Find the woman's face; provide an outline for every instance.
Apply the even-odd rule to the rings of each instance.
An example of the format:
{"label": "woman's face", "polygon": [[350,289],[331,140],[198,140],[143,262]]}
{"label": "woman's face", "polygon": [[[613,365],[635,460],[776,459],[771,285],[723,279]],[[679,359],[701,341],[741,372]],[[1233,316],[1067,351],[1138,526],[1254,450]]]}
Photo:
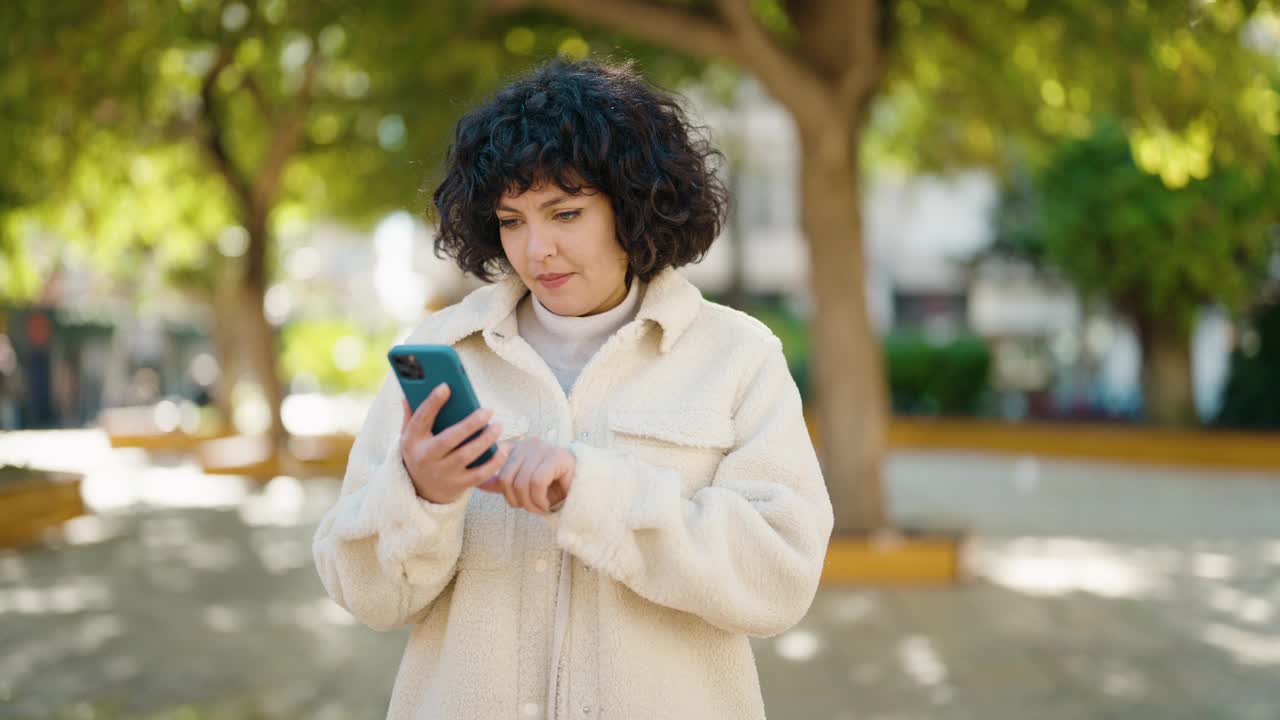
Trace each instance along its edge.
{"label": "woman's face", "polygon": [[[616,307],[627,295],[625,279],[628,257],[616,238],[614,213],[609,198],[602,192],[586,190],[582,194],[571,196],[554,183],[545,183],[539,188],[532,188],[520,195],[505,194],[499,200],[497,211],[501,241],[507,259],[542,304],[556,314],[567,316],[593,315]],[[544,274],[567,276],[559,279],[539,278]]]}

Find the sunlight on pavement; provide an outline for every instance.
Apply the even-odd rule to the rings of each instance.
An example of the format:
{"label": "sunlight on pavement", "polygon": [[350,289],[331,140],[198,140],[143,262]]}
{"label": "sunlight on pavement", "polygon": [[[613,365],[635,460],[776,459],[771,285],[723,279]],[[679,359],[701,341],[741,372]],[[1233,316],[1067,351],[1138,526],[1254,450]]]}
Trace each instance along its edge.
{"label": "sunlight on pavement", "polygon": [[1240,662],[1251,665],[1266,666],[1280,666],[1280,633],[1262,633],[1250,631],[1219,623],[1214,623],[1205,628],[1203,635],[1205,641],[1229,652]]}
{"label": "sunlight on pavement", "polygon": [[972,566],[976,572],[993,582],[1023,592],[1039,595],[1059,595],[1077,591],[1088,592],[1108,597],[1138,597],[1152,594],[1163,587],[1163,577],[1169,570],[1170,558],[1159,556],[1144,556],[1122,551],[1113,543],[1069,538],[1029,538],[1000,543],[982,543],[971,554]]}
{"label": "sunlight on pavement", "polygon": [[[898,458],[891,477],[895,508],[912,515],[968,518],[970,583],[941,589],[823,587],[803,623],[774,638],[752,640],[771,718],[1018,717],[1010,708],[1035,707],[1039,717],[1200,717],[1207,708],[1231,707],[1233,718],[1274,717],[1264,713],[1280,661],[1280,534],[1270,530],[1278,523],[1248,509],[1280,496],[1260,481],[1186,475],[1163,482],[1159,518],[1148,514],[1128,537],[1118,507],[1134,507],[1149,476],[1014,458],[1005,461],[959,456]],[[339,478],[275,477],[265,484],[234,476],[207,475],[184,457],[111,448],[102,432],[87,430],[0,436],[0,460],[86,473],[83,489],[91,514],[69,521],[49,547],[0,553],[0,614],[6,646],[0,656],[0,718],[94,717],[99,700],[120,708],[114,719],[191,706],[214,717],[378,717],[404,646],[404,632],[372,633],[325,595],[312,566],[311,535],[339,491]],[[1184,520],[1200,531],[1239,526],[1241,516],[1249,520],[1243,535],[1187,533]],[[1198,517],[1169,512],[1195,503]],[[174,662],[197,648],[200,663]],[[1023,531],[1034,522],[1045,534]]]}
{"label": "sunlight on pavement", "polygon": [[803,662],[812,659],[818,652],[820,648],[820,641],[818,636],[812,631],[805,629],[796,629],[785,633],[778,638],[776,645],[776,650],[781,657],[796,662]]}

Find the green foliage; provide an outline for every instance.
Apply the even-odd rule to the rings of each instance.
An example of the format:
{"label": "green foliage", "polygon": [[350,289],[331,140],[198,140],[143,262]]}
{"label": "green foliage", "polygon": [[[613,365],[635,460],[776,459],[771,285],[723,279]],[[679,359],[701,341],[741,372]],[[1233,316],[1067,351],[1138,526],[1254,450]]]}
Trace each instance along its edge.
{"label": "green foliage", "polygon": [[1161,317],[1173,326],[1188,330],[1196,309],[1206,302],[1218,302],[1238,312],[1254,299],[1263,281],[1272,246],[1271,229],[1280,219],[1280,152],[1273,147],[1267,165],[1257,171],[1236,167],[1217,167],[1206,177],[1174,190],[1137,167],[1127,138],[1116,124],[1104,123],[1090,137],[1064,144],[1035,182],[1036,213],[1013,230],[1008,242],[1030,250],[1063,271],[1085,294],[1099,293],[1125,312],[1141,317]]}
{"label": "green foliage", "polygon": [[[0,82],[0,108],[25,122],[27,147],[5,147],[11,157],[42,182],[22,184],[26,192],[12,192],[16,205],[50,202],[71,206],[83,200],[84,187],[67,187],[62,170],[90,164],[72,174],[101,176],[91,189],[96,196],[130,193],[135,178],[111,171],[130,168],[138,155],[188,147],[197,182],[222,181],[206,149],[209,134],[217,124],[233,169],[252,183],[285,125],[297,114],[302,136],[281,202],[303,205],[314,212],[366,220],[387,209],[414,205],[425,173],[420,161],[438,147],[456,111],[448,100],[465,99],[497,82],[504,55],[492,37],[460,33],[473,21],[466,3],[285,3],[278,0],[246,4],[192,0],[180,2],[93,3],[71,13],[51,9],[59,3],[16,3],[1,11],[14,39]],[[201,89],[224,53],[232,59],[216,78],[216,110],[202,103]],[[50,98],[23,110],[37,86]],[[134,234],[156,243],[154,228],[144,223]],[[204,228],[176,223],[169,230],[197,231],[211,239]],[[0,171],[9,186],[22,181]]]}
{"label": "green foliage", "polygon": [[[35,259],[77,256],[107,274],[144,305],[163,282],[205,301],[228,276],[223,267],[244,252],[245,227],[265,214],[267,282],[278,266],[283,245],[298,244],[308,221],[327,217],[366,227],[395,209],[424,210],[459,115],[512,76],[557,53],[577,57],[610,49],[635,60],[655,82],[671,85],[700,71],[701,64],[609,33],[585,32],[548,13],[536,10],[495,19],[483,16],[483,5],[464,0],[338,2],[269,0],[131,0],[127,2],[73,3],[22,1],[0,4],[0,28],[7,30],[0,57],[0,275],[0,300],[34,297],[51,266],[35,264],[29,251],[36,243],[71,243]],[[371,350],[391,342],[339,323],[308,322],[285,329],[282,364],[289,378],[306,373],[326,390],[371,389],[385,373],[385,359]]]}
{"label": "green foliage", "polygon": [[1060,142],[1091,136],[1097,117],[1120,117],[1127,136],[1139,149],[1139,167],[1175,188],[1205,177],[1215,167],[1253,164],[1269,150],[1280,131],[1280,67],[1275,59],[1248,39],[1252,31],[1276,39],[1276,3],[1245,0],[1157,3],[1146,0],[997,0],[990,2],[943,0],[901,0],[889,4],[893,25],[889,64],[865,153],[869,162],[892,162],[912,168],[936,169],[976,163],[1006,170],[1010,161],[1043,162]]}
{"label": "green foliage", "polygon": [[[137,274],[136,259],[144,257],[174,281],[208,284],[199,267],[223,227],[246,223],[243,193],[267,192],[273,156],[296,126],[296,147],[285,162],[280,190],[265,201],[276,232],[288,221],[325,216],[367,226],[394,209],[423,210],[459,114],[510,77],[555,54],[580,56],[620,47],[659,82],[672,83],[699,71],[701,64],[608,34],[582,31],[545,12],[532,11],[493,19],[469,0],[322,2],[203,0],[140,0],[126,3],[49,3],[29,1],[0,4],[0,26],[7,30],[0,54],[0,117],[7,131],[0,135],[0,278],[29,278],[35,269],[20,252],[46,229],[88,248],[96,261],[131,260],[124,269]],[[220,140],[228,166],[215,162],[212,139]],[[146,250],[140,257],[124,250],[125,244]]]}
{"label": "green foliage", "polygon": [[1223,393],[1223,403],[1215,422],[1218,426],[1253,429],[1280,429],[1280,299],[1259,306],[1255,312],[1249,327],[1240,337],[1230,359],[1229,379]]}
{"label": "green foliage", "polygon": [[935,342],[921,334],[912,332],[895,332],[884,339],[885,357],[894,412],[913,415],[979,415],[980,405],[988,389],[992,359],[990,351],[982,337],[960,336],[944,342]]}
{"label": "green foliage", "polygon": [[17,234],[13,229],[19,222],[13,218],[0,216],[0,303],[7,302],[14,303],[27,301],[35,296],[39,288],[37,272],[26,251],[25,245],[17,240]]}
{"label": "green foliage", "polygon": [[290,323],[282,329],[282,348],[281,365],[285,379],[290,380],[303,376],[315,381],[321,390],[328,392],[376,391],[389,369],[384,350],[394,344],[395,332],[372,333],[351,322],[334,320],[309,320]]}
{"label": "green foliage", "polygon": [[[992,360],[989,348],[980,337],[964,335],[942,342],[933,341],[918,333],[901,331],[891,333],[883,339],[884,356],[894,411],[906,414],[939,415],[979,415],[990,387],[989,380]],[[748,307],[749,313],[767,325],[781,339],[788,366],[805,402],[812,398],[811,340],[807,321],[777,303],[757,302]]]}

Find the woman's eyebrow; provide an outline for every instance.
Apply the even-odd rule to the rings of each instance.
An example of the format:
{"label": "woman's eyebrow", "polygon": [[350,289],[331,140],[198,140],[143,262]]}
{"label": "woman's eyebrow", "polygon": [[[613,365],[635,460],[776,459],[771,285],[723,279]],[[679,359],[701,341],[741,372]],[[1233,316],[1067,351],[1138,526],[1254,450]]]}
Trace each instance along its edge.
{"label": "woman's eyebrow", "polygon": [[[573,198],[571,195],[563,194],[548,200],[540,204],[538,209],[544,209],[548,207]],[[500,204],[497,209],[501,211],[516,212],[520,212],[520,211],[504,204]]]}

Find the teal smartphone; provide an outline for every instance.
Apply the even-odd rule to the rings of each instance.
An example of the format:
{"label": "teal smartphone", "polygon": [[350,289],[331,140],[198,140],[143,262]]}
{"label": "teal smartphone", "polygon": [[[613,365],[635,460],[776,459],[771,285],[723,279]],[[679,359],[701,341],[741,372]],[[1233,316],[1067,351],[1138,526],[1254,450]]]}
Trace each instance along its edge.
{"label": "teal smartphone", "polygon": [[[388,358],[411,409],[415,411],[435,387],[446,382],[451,389],[450,396],[435,418],[432,433],[437,434],[465,418],[480,408],[474,389],[456,352],[451,346],[428,344],[404,344],[393,346],[388,352]],[[467,467],[474,468],[488,461],[498,451],[495,443]],[[469,442],[483,432],[484,427],[464,440],[462,444]]]}

